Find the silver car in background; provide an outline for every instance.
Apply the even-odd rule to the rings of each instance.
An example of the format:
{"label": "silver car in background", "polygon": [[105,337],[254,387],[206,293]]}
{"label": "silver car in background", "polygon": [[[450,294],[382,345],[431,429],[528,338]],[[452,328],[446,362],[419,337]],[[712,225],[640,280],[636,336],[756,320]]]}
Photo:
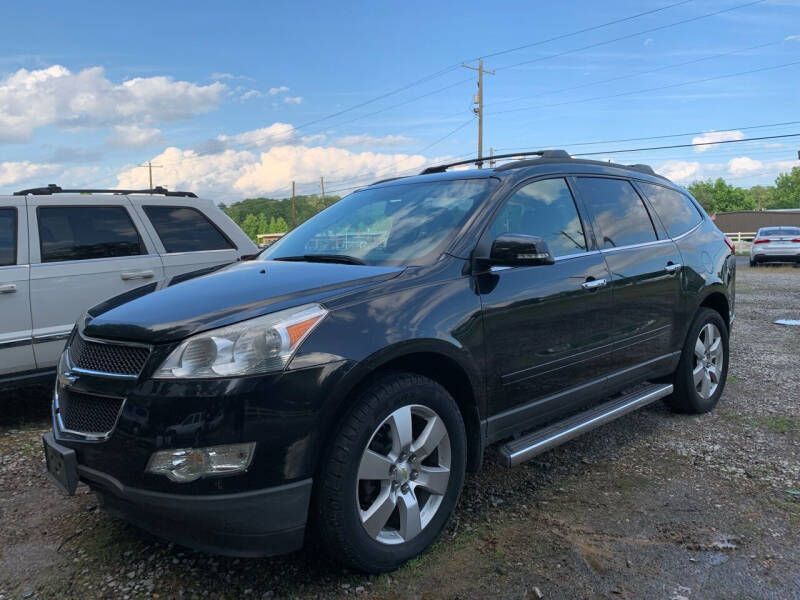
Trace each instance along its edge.
{"label": "silver car in background", "polygon": [[767,262],[779,262],[800,264],[800,227],[786,226],[761,227],[757,232],[750,249],[750,266],[754,267]]}

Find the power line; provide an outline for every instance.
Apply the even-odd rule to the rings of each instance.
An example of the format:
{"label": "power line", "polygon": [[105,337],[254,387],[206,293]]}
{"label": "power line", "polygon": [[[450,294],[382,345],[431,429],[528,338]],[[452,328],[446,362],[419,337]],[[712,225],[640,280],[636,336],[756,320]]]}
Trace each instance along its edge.
{"label": "power line", "polygon": [[681,148],[738,143],[796,137],[800,137],[800,133],[795,133],[791,134],[786,134],[769,136],[765,136],[736,140],[724,140],[707,142],[671,145],[629,149],[621,149],[572,154],[572,156],[585,156],[602,155],[656,150]]}
{"label": "power line", "polygon": [[[707,56],[687,61],[665,65],[656,68],[602,80],[590,82],[558,89],[554,90],[548,90],[531,95],[525,99],[557,94],[562,92],[585,88],[603,84],[642,76],[673,68],[685,66],[719,58],[783,43],[785,39],[775,41]],[[510,99],[487,104],[486,106],[495,106],[512,102],[516,102],[520,99]]]}
{"label": "power line", "polygon": [[656,13],[691,2],[691,0],[684,0],[655,9],[611,21],[553,37],[508,49],[498,51],[473,58],[465,62],[471,62],[483,58],[490,58],[556,41],[603,28],[635,19],[644,16]]}
{"label": "power line", "polygon": [[514,109],[510,109],[488,113],[495,115],[524,111],[536,108],[547,108],[606,99],[611,99],[636,94],[675,88],[744,75],[778,69],[800,64],[800,60],[790,62],[717,76],[705,78],[661,86],[630,91],[614,94],[564,101],[556,103],[540,105],[533,105]]}
{"label": "power line", "polygon": [[659,26],[634,33],[587,45],[582,47],[569,50],[508,65],[496,68],[499,71],[551,59],[616,42],[685,24],[693,22],[721,14],[755,5],[763,2],[766,0],[753,0],[753,1],[727,8],[664,25]]}
{"label": "power line", "polygon": [[[701,135],[711,133],[722,133],[734,131],[742,131],[765,128],[782,126],[800,124],[800,121],[790,121],[777,123],[747,126],[743,127],[732,127],[724,129],[719,129],[660,135],[656,136],[628,138],[596,141],[553,144],[541,144],[535,147],[570,147],[592,145],[611,143],[621,143],[635,141],[640,141],[681,137],[692,135]],[[525,147],[515,147],[495,148],[495,150],[502,151],[525,150],[535,148],[532,146]]]}

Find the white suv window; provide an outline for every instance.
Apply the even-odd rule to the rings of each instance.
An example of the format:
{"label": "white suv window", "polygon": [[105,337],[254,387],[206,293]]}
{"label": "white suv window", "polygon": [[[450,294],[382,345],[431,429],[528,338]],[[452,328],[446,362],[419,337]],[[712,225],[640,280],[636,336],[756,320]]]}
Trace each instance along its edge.
{"label": "white suv window", "polygon": [[167,253],[192,252],[214,250],[227,250],[235,247],[221,231],[199,211],[195,208],[175,206],[144,206],[144,211],[152,223]]}
{"label": "white suv window", "polygon": [[120,206],[40,206],[37,210],[42,263],[130,256],[147,254],[143,243],[126,209]]}
{"label": "white suv window", "polygon": [[0,266],[7,266],[16,264],[16,252],[17,242],[16,238],[17,232],[17,214],[15,208],[0,208]]}

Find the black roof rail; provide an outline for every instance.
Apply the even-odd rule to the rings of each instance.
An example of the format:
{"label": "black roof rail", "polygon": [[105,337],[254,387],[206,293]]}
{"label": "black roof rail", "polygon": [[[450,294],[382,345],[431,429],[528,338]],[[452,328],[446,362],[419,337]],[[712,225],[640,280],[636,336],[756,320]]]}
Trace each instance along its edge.
{"label": "black roof rail", "polygon": [[650,165],[642,164],[632,164],[630,165],[625,165],[627,168],[641,172],[651,175],[657,176],[657,174]]}
{"label": "black roof rail", "polygon": [[178,191],[169,191],[165,188],[160,186],[150,189],[135,190],[115,189],[64,189],[57,185],[50,183],[47,187],[33,188],[13,192],[15,196],[34,195],[49,195],[65,193],[82,194],[104,193],[119,194],[123,195],[132,194],[143,194],[160,195],[172,197],[180,197],[197,198],[196,194],[192,192]]}
{"label": "black roof rail", "polygon": [[421,175],[445,172],[449,167],[471,164],[481,165],[485,162],[492,160],[521,157],[526,156],[536,156],[542,158],[568,159],[572,157],[566,151],[557,149],[532,151],[508,154],[495,155],[488,157],[475,158],[426,168],[420,173]]}

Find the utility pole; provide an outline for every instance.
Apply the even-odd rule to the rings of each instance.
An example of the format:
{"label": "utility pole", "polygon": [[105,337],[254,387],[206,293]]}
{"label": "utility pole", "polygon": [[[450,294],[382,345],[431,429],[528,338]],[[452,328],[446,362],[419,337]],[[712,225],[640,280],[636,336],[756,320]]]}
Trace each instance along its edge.
{"label": "utility pole", "polygon": [[292,229],[294,229],[296,225],[295,204],[295,181],[292,181],[292,188],[291,211],[291,219]]}
{"label": "utility pole", "polygon": [[138,166],[135,168],[148,168],[149,176],[149,190],[153,190],[153,183],[152,168],[163,168],[163,166],[157,165],[152,165],[151,161],[148,161],[147,164]]}
{"label": "utility pole", "polygon": [[[478,71],[478,90],[474,102],[478,106],[472,110],[478,117],[478,158],[482,159],[483,133],[483,109],[484,105],[483,96],[483,77],[484,73],[494,75],[495,71],[485,70],[483,67],[483,61],[479,58],[478,67],[476,67],[462,63],[463,67]],[[482,160],[477,162],[478,168],[482,168]]]}
{"label": "utility pole", "polygon": [[493,158],[494,153],[493,151],[493,147],[490,147],[489,154],[490,159],[489,162],[490,167],[492,168],[494,167],[496,162]]}
{"label": "utility pole", "polygon": [[321,189],[321,197],[323,205],[324,207],[325,205],[325,194],[324,179],[321,175],[320,179]]}

